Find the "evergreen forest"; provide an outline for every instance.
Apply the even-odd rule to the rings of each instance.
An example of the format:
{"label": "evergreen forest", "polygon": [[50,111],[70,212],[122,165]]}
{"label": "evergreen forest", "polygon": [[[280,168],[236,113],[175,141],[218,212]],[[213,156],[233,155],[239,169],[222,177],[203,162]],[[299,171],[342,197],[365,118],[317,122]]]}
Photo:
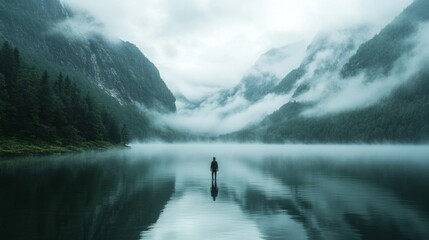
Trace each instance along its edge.
{"label": "evergreen forest", "polygon": [[30,66],[21,59],[19,50],[7,42],[2,45],[0,52],[0,155],[4,155],[29,152],[35,153],[56,152],[63,152],[106,147],[114,145],[125,144],[128,140],[128,131],[126,125],[120,126],[118,122],[109,112],[106,107],[100,104],[87,92],[83,92],[72,79],[60,73],[56,76],[46,71],[42,71]]}

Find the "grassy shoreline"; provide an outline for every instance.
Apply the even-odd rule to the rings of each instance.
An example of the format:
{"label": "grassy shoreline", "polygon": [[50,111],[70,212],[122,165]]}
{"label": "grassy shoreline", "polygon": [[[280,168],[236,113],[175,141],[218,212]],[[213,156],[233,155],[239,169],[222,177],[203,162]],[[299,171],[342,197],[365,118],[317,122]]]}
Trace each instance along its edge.
{"label": "grassy shoreline", "polygon": [[45,155],[58,154],[80,152],[92,150],[103,150],[115,148],[122,148],[126,146],[119,144],[113,144],[109,142],[103,141],[89,141],[81,142],[77,144],[67,144],[60,142],[53,143],[41,142],[34,142],[26,140],[10,139],[0,139],[0,160],[9,157],[25,156],[38,155]]}

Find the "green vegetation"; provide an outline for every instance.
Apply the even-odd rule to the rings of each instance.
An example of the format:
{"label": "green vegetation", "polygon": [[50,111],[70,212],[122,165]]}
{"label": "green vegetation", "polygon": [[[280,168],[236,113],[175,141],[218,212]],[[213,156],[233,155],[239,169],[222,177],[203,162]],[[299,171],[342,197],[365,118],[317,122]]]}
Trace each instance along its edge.
{"label": "green vegetation", "polygon": [[140,104],[152,110],[165,111],[173,111],[175,107],[175,98],[162,80],[157,69],[140,51],[137,47],[130,43],[121,41],[112,41],[97,33],[85,35],[75,35],[67,26],[67,21],[82,14],[63,6],[59,0],[52,0],[46,1],[42,4],[40,0],[2,0],[0,4],[0,44],[7,40],[13,47],[18,48],[23,59],[39,70],[47,70],[52,84],[60,71],[65,74],[81,89],[84,96],[89,92],[93,101],[108,107],[108,111],[119,124],[121,130],[124,123],[129,131],[129,138],[142,140],[154,138],[158,140],[163,133],[153,127],[152,119],[134,103]]}
{"label": "green vegetation", "polygon": [[[347,77],[364,73],[368,81],[377,81],[380,76],[392,76],[392,82],[397,78],[392,71],[397,64],[403,64],[402,69],[420,68],[420,72],[397,89],[388,97],[369,107],[353,109],[343,112],[310,117],[300,114],[305,110],[316,106],[317,102],[290,102],[268,117],[260,125],[222,137],[230,140],[249,141],[278,142],[335,143],[381,143],[385,142],[406,143],[427,143],[429,139],[429,72],[427,67],[416,66],[413,61],[407,62],[403,61],[417,50],[414,39],[417,35],[420,25],[429,20],[429,0],[416,0],[374,37],[361,45],[356,52],[341,69],[340,75],[344,77],[343,81],[348,81]],[[277,92],[288,92],[295,83],[305,72],[302,66],[287,75],[277,88]],[[294,97],[302,91],[306,91],[307,86],[305,82],[297,88]],[[318,77],[313,77],[316,82]]]}
{"label": "green vegetation", "polygon": [[35,155],[58,154],[65,153],[78,152],[90,150],[98,150],[109,149],[119,147],[118,145],[109,142],[103,141],[87,141],[78,143],[71,145],[67,145],[62,142],[42,142],[40,141],[36,142],[32,142],[24,140],[9,139],[7,140],[0,140],[0,157],[30,155]]}
{"label": "green vegetation", "polygon": [[361,45],[355,55],[350,58],[349,62],[345,65],[341,71],[341,75],[344,77],[355,76],[364,69],[367,73],[376,77],[378,73],[387,74],[392,68],[394,63],[406,52],[412,49],[412,41],[409,41],[412,36],[416,33],[420,23],[424,22],[429,20],[429,11],[426,10],[429,8],[429,1],[425,0],[415,0],[410,6],[406,8],[402,14],[398,16],[395,20],[385,27],[381,32],[365,43]]}
{"label": "green vegetation", "polygon": [[355,143],[364,142],[368,143],[375,142],[418,143],[429,141],[429,71],[425,71],[394,92],[390,97],[383,100],[378,104],[364,109],[359,109],[347,112],[319,117],[304,117],[300,113],[311,105],[297,102],[292,102],[287,104],[271,115],[260,125],[254,128],[238,132],[225,137],[229,139],[237,139],[242,141],[257,140],[265,142],[277,142],[292,141],[312,143]]}
{"label": "green vegetation", "polygon": [[63,152],[106,147],[114,145],[125,144],[128,140],[128,129],[124,124],[121,128],[115,118],[108,112],[106,108],[97,103],[89,93],[83,95],[74,81],[60,73],[55,79],[51,79],[46,70],[41,74],[35,69],[27,66],[21,59],[19,50],[11,47],[7,42],[2,45],[0,53],[0,155],[13,155],[27,153],[48,153]]}

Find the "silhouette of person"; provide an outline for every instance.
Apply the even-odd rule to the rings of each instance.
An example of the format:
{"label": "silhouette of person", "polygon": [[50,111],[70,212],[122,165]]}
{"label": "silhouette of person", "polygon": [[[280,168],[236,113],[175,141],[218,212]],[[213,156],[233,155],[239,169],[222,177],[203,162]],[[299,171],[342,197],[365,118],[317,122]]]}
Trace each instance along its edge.
{"label": "silhouette of person", "polygon": [[214,183],[212,180],[211,191],[211,195],[213,199],[213,201],[215,201],[218,194],[218,189],[216,181]]}
{"label": "silhouette of person", "polygon": [[217,179],[218,164],[215,158],[216,157],[213,157],[213,161],[211,163],[211,167],[210,167],[212,174],[212,182],[213,180],[213,175],[214,177],[215,183]]}

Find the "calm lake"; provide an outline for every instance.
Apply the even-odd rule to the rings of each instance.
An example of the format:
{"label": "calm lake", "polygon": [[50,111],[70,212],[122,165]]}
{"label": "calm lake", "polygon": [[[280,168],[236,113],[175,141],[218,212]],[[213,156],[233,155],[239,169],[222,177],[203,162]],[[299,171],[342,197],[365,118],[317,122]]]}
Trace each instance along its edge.
{"label": "calm lake", "polygon": [[[429,239],[429,146],[392,146],[282,145],[196,144],[134,144],[130,149],[56,156],[19,158],[0,162],[0,239],[246,239]],[[216,183],[211,180],[210,163],[214,156],[219,162],[219,170]]]}

